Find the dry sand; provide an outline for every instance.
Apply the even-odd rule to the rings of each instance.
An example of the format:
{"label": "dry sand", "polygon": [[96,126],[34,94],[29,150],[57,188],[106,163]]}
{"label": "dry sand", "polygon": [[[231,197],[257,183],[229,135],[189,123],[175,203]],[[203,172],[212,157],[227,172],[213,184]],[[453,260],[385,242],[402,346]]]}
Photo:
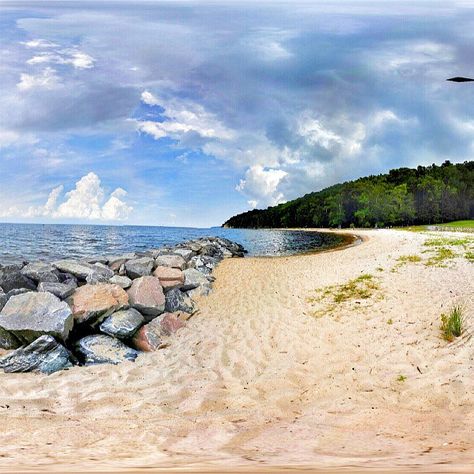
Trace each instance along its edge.
{"label": "dry sand", "polygon": [[[474,385],[472,323],[473,319],[474,265],[461,258],[452,260],[447,268],[429,267],[421,263],[409,263],[392,272],[399,255],[416,254],[426,258],[422,244],[427,234],[383,230],[359,232],[368,239],[364,244],[338,251],[292,257],[231,259],[223,261],[214,273],[217,278],[212,294],[199,300],[200,312],[174,337],[166,350],[141,356],[136,363],[77,368],[47,376],[32,374],[0,374],[0,470],[124,470],[136,468],[227,470],[231,468],[262,469],[273,466],[376,469],[405,468],[432,471],[474,470]],[[311,314],[323,304],[308,302],[318,288],[345,282],[366,272],[377,276],[380,289],[371,299],[341,303],[332,313],[316,318]],[[439,314],[460,301],[465,305],[468,327],[465,336],[449,344],[440,338]],[[407,377],[404,382],[396,381],[399,374]]]}

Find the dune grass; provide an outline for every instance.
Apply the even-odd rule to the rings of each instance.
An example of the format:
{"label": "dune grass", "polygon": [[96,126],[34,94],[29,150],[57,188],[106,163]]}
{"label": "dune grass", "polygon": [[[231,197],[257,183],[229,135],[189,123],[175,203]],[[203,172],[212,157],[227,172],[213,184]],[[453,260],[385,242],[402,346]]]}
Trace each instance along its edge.
{"label": "dune grass", "polygon": [[462,306],[456,305],[450,310],[449,314],[441,314],[441,323],[440,328],[442,335],[443,339],[451,343],[456,337],[460,337],[462,335],[464,328],[464,318]]}

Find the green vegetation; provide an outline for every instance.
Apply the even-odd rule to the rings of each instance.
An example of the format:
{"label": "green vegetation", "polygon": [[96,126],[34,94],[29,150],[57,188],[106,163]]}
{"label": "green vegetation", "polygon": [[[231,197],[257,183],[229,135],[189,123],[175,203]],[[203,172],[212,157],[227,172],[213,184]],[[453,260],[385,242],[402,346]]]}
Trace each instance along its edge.
{"label": "green vegetation", "polygon": [[474,220],[464,220],[460,221],[457,221],[440,224],[440,227],[458,228],[465,229],[474,229]]}
{"label": "green vegetation", "polygon": [[416,226],[439,223],[468,222],[461,219],[474,219],[474,161],[456,165],[447,161],[440,166],[433,165],[426,167],[420,166],[415,169],[403,168],[392,170],[387,174],[372,176],[336,185],[265,210],[253,210],[230,218],[224,225],[230,227],[253,228],[268,227],[355,227]]}
{"label": "green vegetation", "polygon": [[396,380],[399,382],[405,382],[407,379],[407,377],[403,375],[399,375]]}
{"label": "green vegetation", "polygon": [[446,261],[454,258],[458,256],[451,247],[461,247],[465,252],[464,257],[469,261],[474,261],[474,237],[456,238],[451,238],[437,237],[428,239],[424,242],[424,246],[429,248],[425,251],[431,254],[430,258],[427,260],[426,265],[431,266],[445,266]]}
{"label": "green vegetation", "polygon": [[457,305],[453,307],[448,315],[444,314],[441,315],[441,324],[440,328],[442,333],[442,338],[451,343],[456,337],[460,337],[463,331],[464,320],[463,311],[461,306]]}
{"label": "green vegetation", "polygon": [[319,296],[313,298],[309,298],[307,302],[316,303],[327,301],[329,303],[324,309],[314,312],[314,316],[321,316],[325,314],[333,312],[340,304],[354,300],[365,300],[370,298],[380,288],[371,274],[364,274],[352,280],[349,280],[346,284],[330,286],[317,290]]}
{"label": "green vegetation", "polygon": [[436,249],[436,253],[431,257],[430,257],[426,263],[427,266],[438,266],[442,267],[445,266],[445,261],[456,257],[456,255],[451,249],[444,247],[440,247]]}
{"label": "green vegetation", "polygon": [[393,323],[393,319],[391,318],[387,320],[387,324],[390,325],[394,324]]}
{"label": "green vegetation", "polygon": [[405,256],[400,256],[397,260],[398,262],[403,263],[416,263],[421,261],[422,260],[420,256],[416,255],[403,255]]}

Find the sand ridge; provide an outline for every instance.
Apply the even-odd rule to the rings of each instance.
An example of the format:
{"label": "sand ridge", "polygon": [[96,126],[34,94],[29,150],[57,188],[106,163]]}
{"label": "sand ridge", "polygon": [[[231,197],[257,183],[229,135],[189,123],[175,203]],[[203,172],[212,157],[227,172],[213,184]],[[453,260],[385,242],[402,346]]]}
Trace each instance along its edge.
{"label": "sand ridge", "polygon": [[[253,469],[274,466],[380,469],[397,467],[433,471],[473,470],[474,384],[472,331],[474,283],[474,265],[465,259],[454,259],[446,269],[410,263],[393,270],[400,255],[422,254],[425,234],[386,230],[356,232],[365,238],[365,243],[338,251],[289,257],[231,259],[223,261],[215,271],[216,280],[212,294],[197,301],[200,310],[174,338],[169,347],[156,353],[141,355],[135,363],[77,368],[47,376],[32,374],[0,374],[0,413],[3,427],[0,433],[0,470],[124,470],[134,468],[194,468],[198,469],[243,468]],[[313,317],[314,304],[309,301],[319,287],[340,284],[366,273],[376,276],[379,288],[376,298],[342,305],[331,314]],[[439,337],[439,315],[457,301],[464,304],[469,327],[464,337],[448,345]],[[396,381],[401,374],[406,380]]]}

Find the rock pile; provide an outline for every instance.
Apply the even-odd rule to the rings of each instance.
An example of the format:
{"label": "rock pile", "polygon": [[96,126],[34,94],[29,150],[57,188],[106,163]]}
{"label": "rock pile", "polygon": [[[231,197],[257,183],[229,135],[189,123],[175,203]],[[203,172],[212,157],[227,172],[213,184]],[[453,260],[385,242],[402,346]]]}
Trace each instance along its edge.
{"label": "rock pile", "polygon": [[0,348],[9,351],[0,361],[0,367],[6,372],[20,372],[39,371],[47,374],[73,366],[106,363],[116,364],[124,360],[134,360],[142,352],[155,351],[166,345],[166,338],[179,330],[196,310],[194,296],[208,294],[213,282],[212,271],[221,260],[228,257],[243,257],[245,251],[242,246],[227,239],[215,237],[207,237],[159,249],[116,256],[99,256],[83,260],[65,259],[51,263],[37,262],[0,266]]}

